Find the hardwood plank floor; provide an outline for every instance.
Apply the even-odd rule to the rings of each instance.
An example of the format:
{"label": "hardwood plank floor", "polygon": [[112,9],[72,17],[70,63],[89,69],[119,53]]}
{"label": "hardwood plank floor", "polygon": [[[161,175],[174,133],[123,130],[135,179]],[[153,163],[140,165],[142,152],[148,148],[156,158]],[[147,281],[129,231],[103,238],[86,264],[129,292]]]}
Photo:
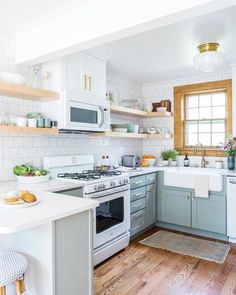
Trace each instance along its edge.
{"label": "hardwood plank floor", "polygon": [[236,295],[236,244],[231,244],[231,249],[224,263],[220,264],[167,251],[146,246],[139,243],[139,241],[161,229],[159,228],[154,228],[133,241],[126,249],[120,252],[95,268],[94,287],[96,295]]}

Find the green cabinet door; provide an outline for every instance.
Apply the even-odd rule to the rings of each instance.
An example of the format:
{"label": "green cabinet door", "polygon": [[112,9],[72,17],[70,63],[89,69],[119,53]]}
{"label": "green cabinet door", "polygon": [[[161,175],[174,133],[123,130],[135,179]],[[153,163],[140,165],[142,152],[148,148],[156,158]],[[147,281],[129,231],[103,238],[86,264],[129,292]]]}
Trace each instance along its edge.
{"label": "green cabinet door", "polygon": [[155,223],[156,221],[156,205],[157,201],[156,190],[156,183],[152,183],[154,184],[147,185],[146,188],[146,226],[149,226]]}
{"label": "green cabinet door", "polygon": [[161,193],[159,197],[159,201],[158,207],[159,205],[158,217],[159,221],[165,222],[178,225],[185,226],[191,226],[191,193],[188,191],[177,190],[167,189],[161,189],[160,191]]}
{"label": "green cabinet door", "polygon": [[198,198],[192,197],[192,227],[198,229],[224,234],[226,234],[226,196],[218,195],[211,193],[208,198]]}

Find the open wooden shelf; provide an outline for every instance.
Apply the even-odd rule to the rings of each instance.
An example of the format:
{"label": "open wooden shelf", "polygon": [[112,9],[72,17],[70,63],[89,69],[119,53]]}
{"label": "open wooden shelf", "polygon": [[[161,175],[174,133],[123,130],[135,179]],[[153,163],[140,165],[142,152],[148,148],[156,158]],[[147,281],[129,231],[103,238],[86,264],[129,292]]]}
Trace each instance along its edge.
{"label": "open wooden shelf", "polygon": [[28,86],[21,85],[0,81],[0,95],[2,95],[12,97],[20,98],[37,101],[45,101],[56,100],[59,98],[59,94],[56,92],[35,88]]}
{"label": "open wooden shelf", "polygon": [[91,136],[102,137],[107,137],[124,138],[141,138],[139,139],[147,138],[147,134],[130,133],[124,132],[119,132],[105,131],[107,132],[96,133],[92,133],[88,134]]}
{"label": "open wooden shelf", "polygon": [[21,135],[27,134],[25,135],[42,135],[55,136],[59,134],[59,130],[56,128],[36,128],[26,127],[10,126],[0,125],[0,134],[3,133],[13,133]]}
{"label": "open wooden shelf", "polygon": [[168,139],[172,137],[172,135],[170,134],[145,134],[135,133],[119,132],[105,131],[107,132],[97,133],[91,133],[88,135],[95,137],[104,137],[121,138],[128,138],[145,139],[143,138],[150,139]]}
{"label": "open wooden shelf", "polygon": [[164,139],[168,139],[172,138],[172,134],[148,134],[148,139],[161,139],[159,140]]}
{"label": "open wooden shelf", "polygon": [[116,114],[125,115],[136,117],[146,118],[157,117],[171,117],[173,113],[169,112],[148,112],[140,110],[129,108],[112,104],[110,108],[111,112],[112,113]]}

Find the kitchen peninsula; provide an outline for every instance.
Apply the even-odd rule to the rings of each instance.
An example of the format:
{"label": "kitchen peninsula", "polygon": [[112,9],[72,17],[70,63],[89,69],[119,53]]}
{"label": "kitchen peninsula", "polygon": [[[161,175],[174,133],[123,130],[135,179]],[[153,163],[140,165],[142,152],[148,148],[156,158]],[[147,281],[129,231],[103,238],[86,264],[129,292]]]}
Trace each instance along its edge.
{"label": "kitchen peninsula", "polygon": [[[96,201],[72,197],[57,193],[43,191],[39,189],[39,185],[34,185],[34,192],[40,201],[37,205],[27,208],[20,208],[16,209],[0,208],[0,241],[1,249],[11,249],[23,253],[27,258],[29,262],[29,266],[25,276],[25,280],[28,294],[33,295],[47,295],[78,294],[89,295],[93,294],[92,285],[93,272],[92,257],[92,209],[98,205]],[[0,189],[1,196],[10,190],[22,189],[22,185],[18,185],[15,181],[14,182],[2,183]],[[54,181],[50,181],[46,184],[42,184],[43,189],[50,190],[59,191],[61,183]],[[15,294],[14,286],[7,286],[7,294],[11,295]],[[67,184],[69,189],[74,185]]]}

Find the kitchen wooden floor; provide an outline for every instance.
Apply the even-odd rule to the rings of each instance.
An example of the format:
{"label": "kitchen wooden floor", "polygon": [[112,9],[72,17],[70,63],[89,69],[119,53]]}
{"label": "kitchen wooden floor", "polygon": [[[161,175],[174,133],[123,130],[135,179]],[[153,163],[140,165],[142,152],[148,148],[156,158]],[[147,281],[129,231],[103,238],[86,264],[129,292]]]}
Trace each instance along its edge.
{"label": "kitchen wooden floor", "polygon": [[229,253],[224,264],[220,264],[178,254],[163,250],[153,248],[139,244],[138,241],[160,230],[156,228],[151,230],[132,242],[131,245],[96,268],[94,282],[96,295],[153,295],[220,295],[225,295],[236,294],[236,244],[232,245]]}

